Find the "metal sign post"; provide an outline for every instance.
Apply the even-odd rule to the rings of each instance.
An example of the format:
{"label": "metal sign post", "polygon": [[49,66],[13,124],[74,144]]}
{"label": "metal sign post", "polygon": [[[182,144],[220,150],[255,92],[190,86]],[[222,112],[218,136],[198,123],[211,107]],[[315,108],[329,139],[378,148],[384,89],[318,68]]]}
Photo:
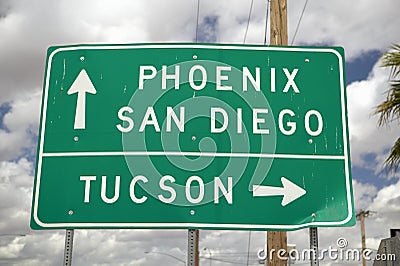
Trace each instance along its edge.
{"label": "metal sign post", "polygon": [[64,257],[64,261],[63,265],[66,266],[71,266],[72,264],[72,254],[73,244],[74,230],[72,229],[67,229],[66,231],[65,242]]}
{"label": "metal sign post", "polygon": [[311,266],[319,266],[319,262],[318,257],[319,257],[318,250],[318,232],[317,227],[312,227],[309,229],[310,237],[310,245],[311,255]]}
{"label": "metal sign post", "polygon": [[188,232],[188,252],[187,265],[190,266],[199,266],[199,253],[198,249],[199,237],[199,230],[195,229],[189,229]]}

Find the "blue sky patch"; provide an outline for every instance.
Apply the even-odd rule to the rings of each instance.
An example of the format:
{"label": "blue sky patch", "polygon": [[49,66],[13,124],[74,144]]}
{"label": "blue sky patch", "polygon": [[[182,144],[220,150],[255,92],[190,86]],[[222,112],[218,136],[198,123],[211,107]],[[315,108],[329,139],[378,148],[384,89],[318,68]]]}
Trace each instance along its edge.
{"label": "blue sky patch", "polygon": [[363,53],[362,55],[351,61],[346,61],[346,79],[347,85],[355,81],[359,81],[367,79],[367,78],[373,67],[381,56],[382,56],[382,52],[377,50],[373,50],[366,53]]}
{"label": "blue sky patch", "polygon": [[5,130],[3,131],[9,132],[5,125],[3,120],[5,115],[11,110],[11,105],[8,103],[4,103],[0,105],[0,130]]}
{"label": "blue sky patch", "polygon": [[381,175],[377,175],[372,169],[368,169],[364,167],[354,166],[352,166],[352,178],[360,183],[365,184],[372,184],[379,190],[383,188],[384,187],[397,183],[398,180],[395,178],[385,178],[386,176],[384,171]]}
{"label": "blue sky patch", "polygon": [[217,40],[217,35],[218,17],[216,16],[205,16],[199,25],[198,32],[198,42],[205,43],[215,43]]}

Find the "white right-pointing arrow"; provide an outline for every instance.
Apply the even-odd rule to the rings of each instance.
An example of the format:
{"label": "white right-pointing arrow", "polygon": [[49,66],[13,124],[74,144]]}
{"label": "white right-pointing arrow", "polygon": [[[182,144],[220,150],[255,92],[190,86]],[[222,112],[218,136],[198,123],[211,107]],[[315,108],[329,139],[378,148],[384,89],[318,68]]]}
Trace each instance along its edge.
{"label": "white right-pointing arrow", "polygon": [[283,187],[277,187],[265,186],[253,185],[253,197],[266,196],[282,196],[283,194],[283,198],[281,204],[283,206],[285,206],[293,201],[306,194],[306,190],[305,190],[287,179],[285,177],[281,177],[281,180]]}

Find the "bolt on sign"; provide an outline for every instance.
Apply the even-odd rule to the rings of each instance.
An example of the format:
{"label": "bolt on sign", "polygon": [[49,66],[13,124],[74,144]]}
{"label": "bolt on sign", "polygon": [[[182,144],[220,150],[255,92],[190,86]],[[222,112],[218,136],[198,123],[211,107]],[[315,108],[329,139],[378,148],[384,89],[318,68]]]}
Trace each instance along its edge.
{"label": "bolt on sign", "polygon": [[167,44],[139,44],[135,45],[86,45],[51,47],[48,51],[44,84],[41,121],[31,223],[33,229],[66,228],[187,228],[277,230],[292,230],[314,226],[348,226],[354,224],[344,72],[344,50],[337,47],[275,47],[240,45]]}

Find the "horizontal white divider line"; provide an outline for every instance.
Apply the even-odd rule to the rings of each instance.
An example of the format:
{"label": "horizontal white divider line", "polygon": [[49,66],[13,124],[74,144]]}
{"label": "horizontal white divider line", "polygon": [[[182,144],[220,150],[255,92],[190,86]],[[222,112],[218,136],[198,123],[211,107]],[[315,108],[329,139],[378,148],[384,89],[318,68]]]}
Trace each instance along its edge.
{"label": "horizontal white divider line", "polygon": [[282,158],[289,159],[293,158],[300,159],[312,159],[335,160],[342,160],[346,158],[344,155],[314,155],[292,154],[272,154],[250,153],[235,153],[213,152],[189,152],[157,151],[146,151],[142,152],[128,151],[114,152],[50,152],[42,154],[43,157],[58,157],[69,156],[73,157],[84,156],[191,156],[214,157],[232,157],[255,158]]}

